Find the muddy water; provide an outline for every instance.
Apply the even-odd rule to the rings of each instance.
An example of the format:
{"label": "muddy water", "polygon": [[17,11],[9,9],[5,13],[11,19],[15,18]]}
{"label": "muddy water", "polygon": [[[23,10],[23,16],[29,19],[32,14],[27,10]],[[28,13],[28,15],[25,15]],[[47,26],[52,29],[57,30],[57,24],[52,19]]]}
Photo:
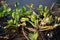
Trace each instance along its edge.
{"label": "muddy water", "polygon": [[51,7],[52,4],[56,2],[56,0],[6,0],[7,4],[8,2],[9,4],[12,8],[14,8],[13,4],[15,3],[13,2],[17,2],[16,1],[20,3],[20,7],[25,6],[27,5],[25,4],[32,4],[30,3],[34,4],[34,7],[37,8],[39,4],[40,5],[41,4],[45,6]]}

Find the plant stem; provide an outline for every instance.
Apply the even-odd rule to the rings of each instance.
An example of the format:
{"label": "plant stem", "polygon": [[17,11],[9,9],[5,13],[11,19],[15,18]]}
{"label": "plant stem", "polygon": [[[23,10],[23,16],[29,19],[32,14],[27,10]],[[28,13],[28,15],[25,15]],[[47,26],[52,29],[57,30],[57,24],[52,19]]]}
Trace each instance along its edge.
{"label": "plant stem", "polygon": [[27,22],[32,23],[30,24],[34,27],[36,27],[36,25],[33,25],[35,24],[30,21]]}
{"label": "plant stem", "polygon": [[25,31],[24,33],[24,28],[22,26],[22,30],[23,34],[27,40],[29,40],[28,36],[27,38]]}

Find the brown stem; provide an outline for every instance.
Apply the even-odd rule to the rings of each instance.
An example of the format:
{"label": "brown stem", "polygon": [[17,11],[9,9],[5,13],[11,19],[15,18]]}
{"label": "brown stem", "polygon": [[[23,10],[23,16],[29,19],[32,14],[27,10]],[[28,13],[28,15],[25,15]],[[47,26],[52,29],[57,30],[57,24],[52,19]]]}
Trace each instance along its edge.
{"label": "brown stem", "polygon": [[25,31],[24,33],[24,28],[22,26],[22,30],[23,34],[27,40],[29,40],[28,36],[27,38]]}
{"label": "brown stem", "polygon": [[55,3],[53,3],[51,7],[51,11],[55,5]]}
{"label": "brown stem", "polygon": [[36,29],[32,28],[24,27],[27,29],[32,32],[36,31]]}

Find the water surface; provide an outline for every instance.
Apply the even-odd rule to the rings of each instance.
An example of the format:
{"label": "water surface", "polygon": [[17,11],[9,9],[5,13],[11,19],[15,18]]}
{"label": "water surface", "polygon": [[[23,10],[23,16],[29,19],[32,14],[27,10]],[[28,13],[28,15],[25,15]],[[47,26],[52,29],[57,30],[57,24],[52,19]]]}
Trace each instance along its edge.
{"label": "water surface", "polygon": [[32,4],[30,3],[34,4],[34,7],[37,8],[39,4],[40,5],[41,4],[45,6],[51,7],[52,4],[56,2],[56,0],[6,0],[7,2],[8,3],[9,3],[12,8],[14,8],[13,4],[15,3],[13,2],[17,2],[16,1],[20,3],[20,7],[25,6],[27,5],[25,4]]}

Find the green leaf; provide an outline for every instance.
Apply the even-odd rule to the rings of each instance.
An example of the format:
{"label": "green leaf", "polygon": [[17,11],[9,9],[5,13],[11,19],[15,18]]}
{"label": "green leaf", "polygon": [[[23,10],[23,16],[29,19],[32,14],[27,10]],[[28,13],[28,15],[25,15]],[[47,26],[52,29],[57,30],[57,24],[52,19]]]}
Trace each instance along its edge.
{"label": "green leaf", "polygon": [[4,17],[4,13],[1,13],[1,17]]}
{"label": "green leaf", "polygon": [[18,1],[17,3],[16,1],[15,7],[18,7],[19,5]]}
{"label": "green leaf", "polygon": [[44,15],[43,13],[44,17],[48,17],[50,15],[50,11],[48,7],[46,5],[44,9]]}
{"label": "green leaf", "polygon": [[29,7],[32,8],[33,8],[33,4],[29,4]]}
{"label": "green leaf", "polygon": [[38,6],[40,7],[36,10],[39,10],[41,15],[43,15],[43,6],[41,5]]}
{"label": "green leaf", "polygon": [[26,22],[24,22],[20,25],[25,26],[26,26]]}
{"label": "green leaf", "polygon": [[50,19],[50,23],[54,22],[53,21],[53,19],[52,15],[48,18]]}
{"label": "green leaf", "polygon": [[36,26],[33,22],[29,21],[28,21],[33,27],[37,27]]}
{"label": "green leaf", "polygon": [[17,9],[14,9],[12,13],[12,17],[14,20],[14,24],[16,24],[17,25],[20,18],[20,10],[16,8]]}
{"label": "green leaf", "polygon": [[28,21],[29,21],[29,18],[21,18],[21,20]]}
{"label": "green leaf", "polygon": [[58,18],[58,16],[55,16],[56,21]]}
{"label": "green leaf", "polygon": [[21,10],[23,14],[24,13],[26,12],[26,7],[24,5]]}
{"label": "green leaf", "polygon": [[38,32],[34,32],[36,33],[29,33],[29,36],[30,40],[37,40],[38,36]]}
{"label": "green leaf", "polygon": [[31,21],[34,22],[37,20],[37,16],[34,14],[32,14],[31,17]]}
{"label": "green leaf", "polygon": [[18,23],[16,22],[18,21],[14,20],[14,24]]}
{"label": "green leaf", "polygon": [[29,16],[31,13],[30,9],[29,11],[26,11],[26,13],[23,13],[27,16]]}
{"label": "green leaf", "polygon": [[3,10],[4,10],[2,6],[0,9],[0,17],[4,17],[5,12],[4,14]]}
{"label": "green leaf", "polygon": [[6,28],[10,28],[11,26],[11,24],[10,24],[6,26],[4,27]]}
{"label": "green leaf", "polygon": [[13,18],[15,18],[15,12],[13,12],[12,15]]}
{"label": "green leaf", "polygon": [[45,5],[44,11],[47,11],[48,9],[47,5],[46,7]]}
{"label": "green leaf", "polygon": [[36,27],[38,27],[39,24],[37,19],[35,22]]}
{"label": "green leaf", "polygon": [[0,12],[0,17],[4,17],[4,12]]}
{"label": "green leaf", "polygon": [[44,17],[47,17],[49,15],[48,11],[46,12],[44,12]]}
{"label": "green leaf", "polygon": [[11,10],[11,8],[7,8],[6,12],[7,11],[8,14]]}
{"label": "green leaf", "polygon": [[53,21],[53,19],[52,15],[47,18],[49,18],[49,22],[48,20],[47,24],[51,24]]}
{"label": "green leaf", "polygon": [[8,20],[9,25],[10,24],[14,23],[13,22],[12,18],[11,20]]}
{"label": "green leaf", "polygon": [[19,9],[15,9],[12,14],[12,17],[17,21],[19,21],[20,17],[20,10]]}

